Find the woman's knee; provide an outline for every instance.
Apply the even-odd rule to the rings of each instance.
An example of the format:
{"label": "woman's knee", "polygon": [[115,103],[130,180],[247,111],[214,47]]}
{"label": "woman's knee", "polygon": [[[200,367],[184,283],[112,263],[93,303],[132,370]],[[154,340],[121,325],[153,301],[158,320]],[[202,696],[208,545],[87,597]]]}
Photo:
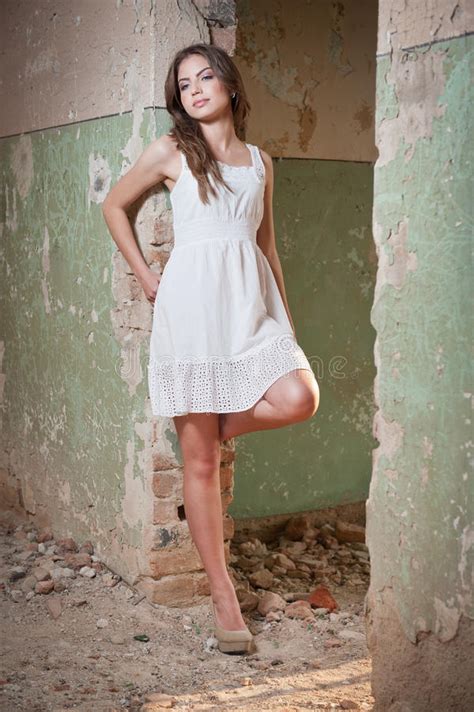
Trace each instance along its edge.
{"label": "woman's knee", "polygon": [[213,479],[216,475],[219,476],[220,464],[220,451],[213,448],[210,452],[202,453],[197,452],[193,453],[188,452],[184,458],[184,468],[185,472],[193,477],[204,480]]}
{"label": "woman's knee", "polygon": [[219,471],[220,463],[220,442],[218,436],[218,415],[213,413],[210,419],[205,414],[192,414],[185,416],[176,417],[175,422],[181,449],[185,473],[191,472],[198,477],[207,478]]}
{"label": "woman's knee", "polygon": [[319,408],[319,387],[315,379],[313,384],[309,383],[300,383],[295,387],[291,388],[288,396],[287,405],[290,416],[298,420],[304,420],[313,416]]}

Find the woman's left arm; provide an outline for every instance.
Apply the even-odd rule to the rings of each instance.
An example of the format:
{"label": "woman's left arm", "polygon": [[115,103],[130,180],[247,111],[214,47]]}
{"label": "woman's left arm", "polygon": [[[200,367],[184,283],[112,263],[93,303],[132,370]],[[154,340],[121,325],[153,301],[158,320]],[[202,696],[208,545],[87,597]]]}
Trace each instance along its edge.
{"label": "woman's left arm", "polygon": [[257,232],[257,243],[267,259],[274,275],[279,290],[294,334],[295,330],[286,295],[282,269],[276,246],[273,216],[273,188],[274,184],[273,165],[271,157],[265,151],[260,150],[261,155],[265,165],[265,173],[264,212],[262,220]]}

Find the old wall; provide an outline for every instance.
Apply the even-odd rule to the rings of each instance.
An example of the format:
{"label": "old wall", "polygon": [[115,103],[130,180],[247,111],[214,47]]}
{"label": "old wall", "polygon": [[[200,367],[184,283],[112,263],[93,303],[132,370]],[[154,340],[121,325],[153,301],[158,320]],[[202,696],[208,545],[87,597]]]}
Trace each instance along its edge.
{"label": "old wall", "polygon": [[379,261],[372,322],[377,332],[375,351],[377,412],[373,431],[380,443],[373,455],[374,470],[367,507],[367,535],[372,565],[367,624],[373,663],[373,688],[379,712],[474,709],[471,662],[474,650],[472,594],[473,514],[472,472],[472,374],[469,357],[473,298],[471,255],[473,213],[472,190],[472,90],[473,24],[464,2],[389,2],[381,1],[377,66],[377,146],[380,154],[375,169],[374,233]]}
{"label": "old wall", "polygon": [[[65,3],[38,2],[33,16],[27,3],[3,3],[3,86],[10,103],[0,123],[3,176],[3,283],[5,293],[20,297],[7,303],[2,336],[4,494],[10,503],[20,502],[40,520],[48,518],[51,493],[60,492],[61,507],[54,522],[61,530],[65,521],[77,536],[95,516],[94,536],[107,550],[118,533],[117,559],[128,541],[134,541],[127,566],[138,569],[136,549],[151,505],[149,486],[157,440],[163,443],[166,467],[171,453],[178,468],[180,456],[172,424],[160,418],[151,429],[145,379],[151,309],[105,229],[99,207],[112,182],[127,170],[150,140],[167,129],[163,92],[164,72],[172,49],[199,39],[218,41],[232,51],[236,20],[230,5],[215,7],[203,0],[198,3],[102,3],[74,13]],[[324,403],[310,427],[299,426],[291,433],[259,433],[256,449],[250,451],[251,437],[239,441],[240,476],[234,516],[289,511],[364,498],[369,476],[372,362],[367,314],[375,266],[368,221],[371,196],[371,112],[351,102],[361,90],[360,67],[366,66],[364,92],[370,96],[371,52],[363,46],[373,19],[369,2],[362,21],[327,4],[310,18],[305,3],[299,6],[298,31],[312,22],[326,43],[326,64],[306,33],[303,53],[295,53],[296,37],[291,19],[284,14],[277,20],[288,24],[280,65],[272,62],[261,19],[248,34],[250,8],[241,7],[241,57],[236,53],[254,107],[248,137],[276,156],[275,211],[287,289],[301,339],[324,389]],[[172,246],[170,206],[166,191],[158,188],[137,205],[134,230],[147,258],[160,271]],[[293,138],[285,143],[275,123],[265,140],[262,134],[268,115],[259,112],[258,101],[268,101],[280,72],[287,71],[286,93],[278,98]],[[329,129],[340,116],[351,116],[339,135],[352,131],[359,153],[327,163],[322,147],[335,136]],[[296,122],[309,126],[306,111],[323,115],[324,132],[318,129],[316,142],[301,139]],[[299,68],[297,83],[313,87],[304,104],[294,109],[289,77]],[[333,83],[350,88],[346,105],[338,104],[331,95]],[[261,480],[264,506],[255,500],[255,475]],[[249,61],[262,69],[257,76],[246,70]],[[80,515],[69,517],[75,502],[82,502]],[[18,433],[28,436],[30,446],[25,449]],[[352,277],[349,287],[340,293],[349,272]],[[362,32],[356,41],[350,34],[355,27]],[[274,452],[283,467],[276,473]],[[291,489],[286,464],[292,463]],[[367,119],[358,121],[358,108]]]}
{"label": "old wall", "polygon": [[[169,128],[162,94],[165,71],[173,50],[197,40],[226,42],[235,34],[228,28],[216,28],[211,35],[205,18],[193,2],[162,1],[82,3],[79,10],[66,2],[37,1],[32,11],[31,2],[2,2],[2,89],[8,96],[8,108],[0,117],[0,142],[2,237],[0,284],[2,307],[0,346],[2,417],[0,476],[2,507],[26,512],[38,526],[50,526],[56,536],[92,540],[101,559],[130,582],[144,582],[151,597],[186,603],[207,584],[199,557],[192,546],[182,512],[180,456],[173,424],[166,419],[151,419],[146,382],[147,353],[152,309],[108,233],[101,211],[102,202],[112,183],[134,163],[146,144]],[[172,246],[171,212],[167,191],[158,186],[141,199],[130,214],[138,242],[148,262],[160,272]],[[229,467],[222,473],[224,490],[232,485]]]}
{"label": "old wall", "polygon": [[374,414],[373,383],[374,379],[373,346],[375,333],[370,321],[377,262],[371,228],[373,190],[375,73],[377,6],[375,0],[359,2],[277,3],[267,0],[257,3],[237,2],[238,28],[235,54],[253,108],[248,126],[251,139],[274,157],[275,186],[274,195],[275,232],[289,300],[298,338],[320,383],[321,403],[312,420],[287,428],[249,434],[236,439],[236,486],[229,512],[237,517],[286,513],[366,500],[371,472],[371,452],[375,442],[370,431]]}

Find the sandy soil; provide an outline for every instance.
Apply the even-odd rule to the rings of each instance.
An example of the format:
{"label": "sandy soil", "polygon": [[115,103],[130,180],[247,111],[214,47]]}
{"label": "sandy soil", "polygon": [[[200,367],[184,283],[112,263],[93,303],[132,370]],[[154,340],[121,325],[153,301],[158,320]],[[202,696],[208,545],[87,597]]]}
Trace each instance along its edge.
{"label": "sandy soil", "polygon": [[[2,645],[0,658],[0,709],[3,712],[110,712],[127,709],[134,712],[154,712],[163,709],[292,712],[297,710],[373,710],[373,699],[370,691],[370,658],[365,643],[363,607],[368,582],[367,566],[362,580],[357,560],[350,557],[345,546],[340,559],[337,544],[327,551],[331,563],[344,560],[344,575],[330,567],[324,580],[339,607],[331,614],[326,610],[311,610],[311,617],[294,618],[284,612],[270,613],[267,617],[255,610],[244,611],[244,617],[255,637],[255,648],[251,655],[228,655],[217,650],[209,603],[181,609],[152,605],[111,572],[93,556],[90,543],[82,546],[82,553],[66,553],[53,540],[37,543],[42,538],[31,524],[3,526],[0,531],[0,600],[2,601]],[[291,578],[292,588],[287,600],[299,599],[294,587],[314,589],[314,581]],[[236,567],[234,580],[242,582],[238,547],[231,559]],[[281,597],[286,586],[282,578],[278,588]],[[350,561],[355,560],[356,573],[350,574]],[[89,555],[90,565],[81,566]],[[255,597],[255,588],[245,587]]]}

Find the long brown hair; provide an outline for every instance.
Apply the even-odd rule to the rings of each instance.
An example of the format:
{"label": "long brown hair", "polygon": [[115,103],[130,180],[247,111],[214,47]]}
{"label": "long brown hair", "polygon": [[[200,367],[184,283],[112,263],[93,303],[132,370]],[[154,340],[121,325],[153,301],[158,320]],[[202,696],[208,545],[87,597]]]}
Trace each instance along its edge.
{"label": "long brown hair", "polygon": [[218,164],[211,154],[199,123],[186,112],[181,102],[178,80],[178,72],[181,61],[193,54],[199,54],[206,58],[215,74],[232,95],[235,91],[235,97],[231,101],[235,133],[241,140],[245,141],[246,123],[250,109],[250,105],[246,95],[241,75],[233,60],[225,50],[219,47],[202,43],[196,43],[185,47],[176,53],[169,68],[164,87],[165,91],[166,107],[172,118],[173,126],[168,133],[176,141],[178,148],[185,154],[189,168],[197,181],[200,199],[204,203],[209,203],[208,190],[216,197],[217,192],[209,179],[209,173],[213,177],[216,183],[220,183],[233,192],[223,178]]}

